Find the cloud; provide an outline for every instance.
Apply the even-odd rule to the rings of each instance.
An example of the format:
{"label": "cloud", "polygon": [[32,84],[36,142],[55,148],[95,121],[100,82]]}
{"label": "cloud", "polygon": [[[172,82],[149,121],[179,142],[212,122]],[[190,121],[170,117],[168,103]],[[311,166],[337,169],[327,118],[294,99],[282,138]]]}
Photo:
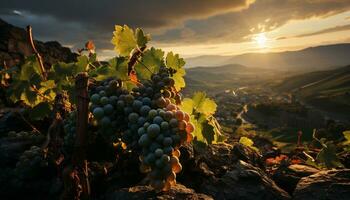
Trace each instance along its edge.
{"label": "cloud", "polygon": [[[350,10],[350,1],[346,0],[258,0],[247,9],[237,12],[233,12],[215,16],[209,18],[204,20],[196,20],[196,19],[187,21],[184,26],[175,29],[171,29],[164,33],[156,35],[155,39],[162,42],[173,43],[186,43],[190,42],[195,43],[235,42],[238,42],[250,40],[252,35],[262,32],[273,30],[287,23],[292,20],[301,20],[315,17],[324,18]],[[183,29],[191,30],[194,36],[185,36],[181,33]]]}
{"label": "cloud", "polygon": [[342,31],[350,30],[350,24],[347,25],[339,26],[329,28],[314,32],[303,34],[295,36],[293,37],[304,37],[317,35],[329,33],[335,32]]}
{"label": "cloud", "polygon": [[176,24],[189,18],[205,18],[216,14],[239,10],[248,7],[255,0],[224,0],[206,1],[205,3],[201,0],[149,0],[145,1],[137,0],[67,0],[52,1],[31,0],[2,0],[0,12],[6,12],[14,10],[27,11],[37,15],[49,15],[64,21],[73,21],[105,29],[110,29],[115,24],[128,24],[131,26],[138,26],[156,28]]}
{"label": "cloud", "polygon": [[43,40],[57,40],[75,48],[80,47],[88,40],[94,40],[97,48],[102,50],[111,48],[110,40],[112,36],[114,24],[127,24],[133,27],[142,27],[152,34],[153,41],[158,44],[195,44],[237,42],[249,40],[251,35],[264,31],[273,30],[295,19],[306,19],[314,17],[326,17],[350,10],[350,0],[344,0],[217,0],[213,1],[193,0],[149,0],[145,1],[139,0],[71,0],[49,1],[32,0],[0,0],[0,17],[13,24],[23,27],[31,23],[36,38]]}

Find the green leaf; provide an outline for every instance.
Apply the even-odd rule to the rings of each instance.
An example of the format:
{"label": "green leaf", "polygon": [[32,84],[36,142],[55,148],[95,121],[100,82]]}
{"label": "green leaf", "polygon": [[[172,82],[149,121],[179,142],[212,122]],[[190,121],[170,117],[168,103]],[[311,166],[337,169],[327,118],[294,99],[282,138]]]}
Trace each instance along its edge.
{"label": "green leaf", "polygon": [[184,59],[178,57],[180,56],[177,54],[174,55],[173,52],[169,52],[166,57],[166,65],[169,69],[170,68],[177,70],[182,68],[185,64],[185,63]]}
{"label": "green leaf", "polygon": [[123,80],[127,80],[129,79],[128,72],[128,60],[126,58],[122,57],[115,57],[109,61],[109,66],[115,69],[116,71],[116,77],[119,79]]}
{"label": "green leaf", "polygon": [[19,80],[28,81],[35,75],[37,75],[41,76],[40,68],[39,64],[36,59],[36,58],[32,56],[33,57],[28,57],[26,61],[21,67],[20,73],[19,76]]}
{"label": "green leaf", "polygon": [[203,130],[202,123],[198,122],[198,120],[194,117],[196,116],[191,115],[190,119],[193,124],[195,127],[194,131],[192,133],[196,141],[198,141],[204,143],[204,144],[208,144],[206,139],[203,136],[202,132]]}
{"label": "green leaf", "polygon": [[40,103],[34,107],[30,109],[29,110],[29,117],[34,120],[40,120],[49,115],[50,114],[52,109],[49,103],[47,102],[42,102]]}
{"label": "green leaf", "polygon": [[177,91],[179,91],[186,86],[184,78],[183,78],[185,74],[185,70],[183,69],[178,69],[177,71],[172,77],[175,83],[174,86]]}
{"label": "green leaf", "polygon": [[194,106],[193,106],[194,104],[193,100],[189,98],[184,98],[182,102],[181,103],[180,107],[182,111],[186,112],[187,114],[192,115]]}
{"label": "green leaf", "polygon": [[46,89],[46,90],[55,88],[56,86],[55,81],[53,80],[46,80],[48,81],[44,81],[40,83],[41,87]]}
{"label": "green leaf", "polygon": [[343,134],[346,141],[345,140],[344,145],[350,145],[350,131],[344,131]]}
{"label": "green leaf", "polygon": [[213,126],[206,121],[207,122],[202,123],[202,134],[208,144],[216,143],[215,142],[215,131]]}
{"label": "green leaf", "polygon": [[206,94],[203,92],[196,92],[193,96],[194,108],[195,108],[197,112],[202,113],[208,116],[213,114],[216,112],[217,104],[212,100],[206,97]]}
{"label": "green leaf", "polygon": [[344,167],[340,161],[336,153],[336,146],[331,142],[327,142],[326,144],[325,142],[325,147],[323,147],[317,156],[316,159],[322,165],[329,169],[340,167]]}
{"label": "green leaf", "polygon": [[74,77],[77,73],[81,72],[83,72],[87,71],[88,66],[89,62],[89,58],[87,56],[83,55],[84,56],[80,56],[77,58],[77,62],[75,64],[74,75],[73,73]]}
{"label": "green leaf", "polygon": [[141,49],[141,47],[145,47],[149,40],[150,40],[150,36],[149,34],[145,35],[142,29],[138,28],[136,30],[136,35],[135,33],[136,37],[137,44]]}
{"label": "green leaf", "polygon": [[58,63],[53,65],[52,70],[52,72],[49,77],[51,80],[51,78],[57,80],[64,78],[67,76],[71,76],[75,74],[76,69],[76,65],[73,63],[68,63],[60,62]]}
{"label": "green leaf", "polygon": [[136,47],[137,43],[134,34],[133,30],[131,29],[127,26],[126,25],[122,26],[117,25],[115,26],[115,30],[113,33],[113,37],[111,41],[115,46],[115,48],[114,48],[119,55],[122,56],[129,56],[130,52]]}
{"label": "green leaf", "polygon": [[146,50],[143,54],[141,61],[141,63],[137,63],[134,68],[137,74],[137,77],[142,80],[150,80],[152,74],[153,74],[158,72],[160,67],[163,63],[164,62],[163,60],[164,52],[160,49],[156,49],[152,47],[151,49]]}
{"label": "green leaf", "polygon": [[89,74],[89,76],[94,78],[95,80],[100,81],[101,81],[110,77],[115,77],[117,76],[117,72],[115,67],[112,67],[108,65],[104,65],[102,66],[90,71]]}
{"label": "green leaf", "polygon": [[21,93],[20,100],[21,100],[27,105],[31,107],[33,107],[39,104],[40,103],[40,99],[38,98],[37,93],[32,90],[29,88],[24,88],[23,92]]}
{"label": "green leaf", "polygon": [[246,146],[251,147],[255,144],[254,143],[250,138],[246,137],[241,137],[239,141],[239,143],[240,143]]}

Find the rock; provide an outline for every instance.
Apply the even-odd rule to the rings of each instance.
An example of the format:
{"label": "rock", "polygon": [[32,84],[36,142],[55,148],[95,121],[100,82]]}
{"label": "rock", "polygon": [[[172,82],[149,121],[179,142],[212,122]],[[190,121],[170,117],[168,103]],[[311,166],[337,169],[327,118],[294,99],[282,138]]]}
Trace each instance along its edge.
{"label": "rock", "polygon": [[234,169],[227,171],[221,178],[213,177],[209,179],[204,180],[199,190],[198,191],[209,195],[214,197],[214,199],[229,199],[234,200],[243,199],[247,200],[272,199],[291,199],[288,193],[278,187],[261,169],[243,161],[239,161],[234,165]]}
{"label": "rock", "polygon": [[242,160],[251,164],[254,166],[264,169],[264,165],[262,160],[263,160],[261,155],[256,151],[242,144],[238,143],[236,143],[233,148],[233,154],[240,160]]}
{"label": "rock", "polygon": [[[16,27],[11,25],[0,19],[0,66],[5,62],[8,67],[22,64],[26,56],[29,56],[33,54],[33,52],[27,38],[27,32],[22,28]],[[42,56],[44,61],[45,67],[48,67],[55,63],[59,61],[66,62],[72,62],[76,60],[77,54],[71,52],[70,48],[63,47],[57,42],[46,42],[34,41],[37,49]]]}
{"label": "rock", "polygon": [[180,184],[176,184],[176,185],[172,187],[169,191],[165,192],[160,192],[158,193],[149,186],[137,186],[128,188],[124,188],[116,190],[111,193],[106,195],[106,200],[110,200],[121,199],[125,200],[148,199],[156,199],[160,200],[171,199],[192,200],[192,199],[199,200],[212,200],[213,198],[209,196],[203,194],[197,193],[192,189],[187,188],[184,186]]}
{"label": "rock", "polygon": [[334,170],[322,171],[307,177],[302,178],[299,182],[294,192],[294,199],[301,200],[317,199],[318,200],[346,200],[350,199],[350,169],[345,169],[341,170]]}
{"label": "rock", "polygon": [[298,164],[292,164],[294,165],[285,166],[281,165],[281,167],[276,170],[272,177],[274,181],[275,181],[277,185],[286,191],[290,194],[292,194],[295,189],[297,184],[301,178],[312,175],[313,174],[317,173],[320,171],[318,169],[310,166]]}

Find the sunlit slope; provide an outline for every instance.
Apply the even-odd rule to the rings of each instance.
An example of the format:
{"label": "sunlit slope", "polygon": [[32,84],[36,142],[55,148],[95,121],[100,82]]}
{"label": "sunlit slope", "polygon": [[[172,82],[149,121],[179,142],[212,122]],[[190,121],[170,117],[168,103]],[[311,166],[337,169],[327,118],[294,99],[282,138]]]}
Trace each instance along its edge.
{"label": "sunlit slope", "polygon": [[350,66],[345,67],[334,70],[320,72],[316,72],[299,75],[288,78],[282,83],[276,87],[280,91],[286,91],[293,92],[302,100],[313,105],[324,108],[328,110],[336,111],[341,113],[350,112]]}
{"label": "sunlit slope", "polygon": [[187,85],[186,90],[192,90],[190,91],[200,90],[204,90],[208,92],[221,92],[227,89],[234,89],[239,87],[246,86],[253,84],[262,83],[267,80],[271,80],[271,77],[275,75],[275,71],[257,68],[247,67],[242,65],[232,64],[219,66],[211,67],[197,67],[188,69],[185,77]]}

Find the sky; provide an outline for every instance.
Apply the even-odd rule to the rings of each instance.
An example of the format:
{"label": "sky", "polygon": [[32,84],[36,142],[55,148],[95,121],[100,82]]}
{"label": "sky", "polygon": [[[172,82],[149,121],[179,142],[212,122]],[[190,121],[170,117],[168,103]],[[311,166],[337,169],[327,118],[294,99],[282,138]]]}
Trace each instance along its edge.
{"label": "sky", "polygon": [[140,27],[153,36],[151,45],[161,48],[166,51],[174,51],[184,57],[193,57],[203,55],[236,55],[251,52],[273,52],[302,49],[308,47],[329,44],[350,42],[350,0],[97,0],[62,0],[58,1],[26,0],[0,0],[0,18],[14,25],[22,27],[32,25],[35,38],[44,41],[55,40],[75,50],[82,47],[86,41],[90,40],[94,41],[100,59],[106,59],[115,55],[112,44],[110,42],[115,24],[125,24],[133,28]]}

